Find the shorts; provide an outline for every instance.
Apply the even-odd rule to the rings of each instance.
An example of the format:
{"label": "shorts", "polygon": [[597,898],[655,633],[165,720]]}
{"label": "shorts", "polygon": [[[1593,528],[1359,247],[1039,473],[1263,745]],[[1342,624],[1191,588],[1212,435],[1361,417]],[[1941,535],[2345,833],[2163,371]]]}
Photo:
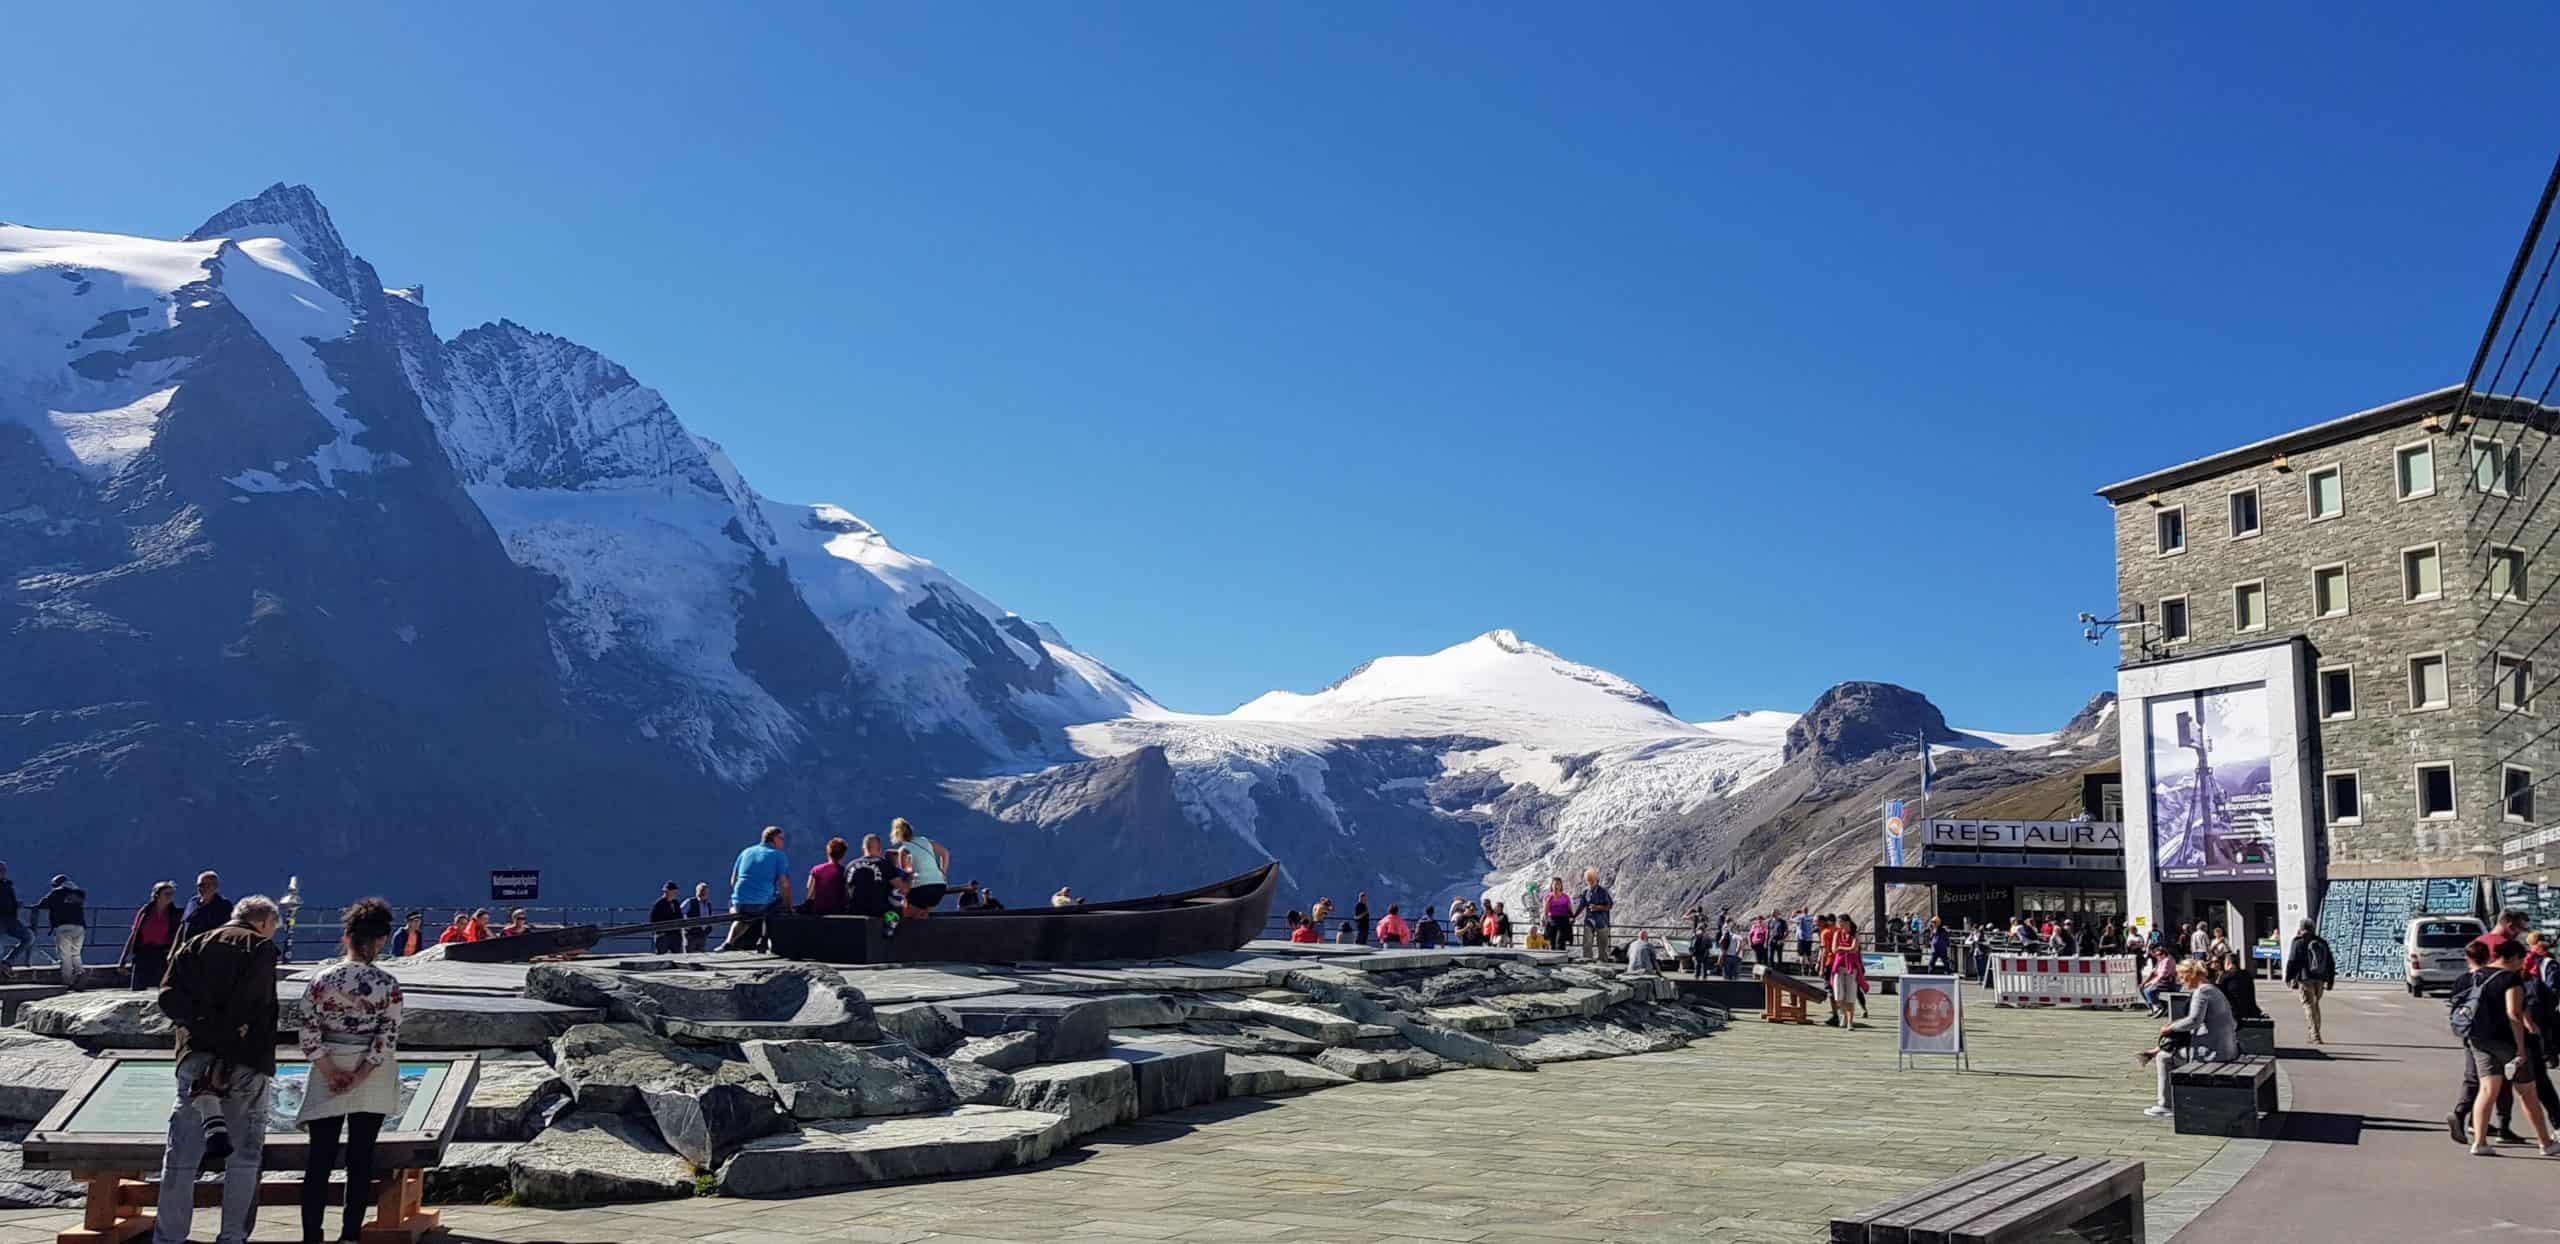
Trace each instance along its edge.
{"label": "shorts", "polygon": [[907,898],[908,903],[919,909],[929,910],[936,907],[949,890],[946,884],[916,885],[911,886]]}
{"label": "shorts", "polygon": [[[2483,1079],[2493,1077],[2506,1078],[2508,1065],[2518,1057],[2518,1051],[2512,1043],[2491,1040],[2467,1043],[2466,1050],[2476,1074]],[[2520,1080],[2530,1081],[2539,1069],[2528,1064]]]}

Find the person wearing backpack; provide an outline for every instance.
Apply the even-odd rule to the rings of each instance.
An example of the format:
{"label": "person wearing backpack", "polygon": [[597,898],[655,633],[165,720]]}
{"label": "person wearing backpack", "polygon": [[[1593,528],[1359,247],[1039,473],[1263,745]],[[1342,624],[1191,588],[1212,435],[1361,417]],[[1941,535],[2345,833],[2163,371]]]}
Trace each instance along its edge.
{"label": "person wearing backpack", "polygon": [[2324,1044],[2321,1001],[2336,980],[2336,960],[2330,945],[2317,932],[2313,921],[2306,918],[2300,922],[2297,935],[2288,949],[2285,964],[2285,983],[2299,994],[2304,1011],[2311,1045]]}
{"label": "person wearing backpack", "polygon": [[194,1215],[197,1172],[210,1147],[227,1148],[217,1244],[242,1244],[253,1230],[279,1027],[276,973],[280,952],[272,939],[281,919],[276,903],[263,896],[249,896],[229,908],[228,921],[185,942],[171,958],[156,1003],[175,1027],[175,1104],[169,1124],[154,1238],[156,1244],[184,1244]]}
{"label": "person wearing backpack", "polygon": [[2473,1104],[2471,1155],[2495,1156],[2487,1131],[2492,1111],[2491,1095],[2513,1087],[2544,1157],[2560,1157],[2560,1141],[2553,1138],[2550,1121],[2535,1085],[2546,1072],[2539,1064],[2533,1021],[2527,1007],[2522,970],[2524,945],[2511,937],[2494,946],[2492,966],[2473,988],[2469,1008],[2456,1007],[2450,1020],[2459,1035],[2463,1035],[2481,1086]]}
{"label": "person wearing backpack", "polygon": [[[2470,1144],[2473,1138],[2472,1115],[2480,1096],[2481,1078],[2476,1062],[2470,1057],[2470,1037],[2478,1011],[2479,985],[2493,973],[2491,944],[2484,938],[2474,940],[2463,949],[2469,972],[2455,984],[2448,996],[2448,1023],[2453,1034],[2464,1043],[2463,1082],[2454,1110],[2447,1118],[2449,1132],[2457,1144]],[[2503,1085],[2491,1093],[2499,1123],[2493,1138],[2510,1143],[2522,1143],[2511,1129],[2513,1096]]]}

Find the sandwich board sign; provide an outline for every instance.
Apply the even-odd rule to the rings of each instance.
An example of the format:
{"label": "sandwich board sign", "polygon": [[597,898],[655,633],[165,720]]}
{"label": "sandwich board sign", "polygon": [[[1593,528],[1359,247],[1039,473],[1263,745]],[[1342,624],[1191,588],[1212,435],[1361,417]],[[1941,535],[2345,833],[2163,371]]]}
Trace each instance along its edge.
{"label": "sandwich board sign", "polygon": [[1916,1056],[1928,1054],[1955,1056],[1961,1068],[1969,1070],[1969,1060],[1964,1049],[1960,981],[1954,976],[1918,975],[1903,977],[1898,988],[1898,1070],[1911,1065]]}

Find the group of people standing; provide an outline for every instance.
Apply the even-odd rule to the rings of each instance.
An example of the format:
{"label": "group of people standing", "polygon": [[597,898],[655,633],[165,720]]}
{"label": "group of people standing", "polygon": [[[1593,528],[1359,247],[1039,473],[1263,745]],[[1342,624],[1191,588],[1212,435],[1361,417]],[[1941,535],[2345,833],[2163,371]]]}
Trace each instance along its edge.
{"label": "group of people standing", "polygon": [[[1306,912],[1291,910],[1285,915],[1289,941],[1302,944],[1327,942],[1327,924],[1342,915],[1329,940],[1338,943],[1387,947],[1437,948],[1454,940],[1458,946],[1514,947],[1520,934],[1506,903],[1489,895],[1480,900],[1453,896],[1445,926],[1436,906],[1427,904],[1418,918],[1407,920],[1398,904],[1387,904],[1383,918],[1374,917],[1368,892],[1361,891],[1346,914],[1328,897],[1319,897]],[[1568,890],[1561,875],[1551,877],[1545,885],[1532,887],[1531,901],[1540,921],[1529,935],[1529,948],[1570,949],[1579,941],[1583,958],[1602,961],[1611,957],[1611,916],[1615,900],[1596,869],[1585,869],[1581,891]]]}
{"label": "group of people standing", "polygon": [[[282,952],[275,938],[284,919],[275,899],[256,894],[221,906],[221,920],[168,950],[156,1004],[175,1027],[174,1105],[170,1116],[154,1241],[183,1244],[193,1223],[196,1173],[207,1160],[223,1164],[219,1242],[243,1241],[254,1230],[260,1170],[277,1067],[274,1042],[279,1028],[276,982]],[[323,1241],[332,1172],[343,1155],[347,1174],[339,1240],[356,1240],[373,1193],[374,1147],[384,1121],[400,1109],[396,1051],[403,1004],[399,983],[377,964],[394,930],[391,907],[378,897],[351,904],[341,917],[340,957],[320,969],[305,986],[297,1044],[307,1066],[296,1124],[311,1136],[300,1197],[304,1241]]]}
{"label": "group of people standing", "polygon": [[2528,931],[2525,912],[2502,911],[2495,927],[2464,947],[2468,973],[2455,984],[2449,1004],[2449,1026],[2466,1047],[2462,1092],[2446,1122],[2453,1138],[2476,1156],[2495,1156],[2492,1142],[2523,1143],[2512,1127],[2513,1110],[2522,1105],[2541,1156],[2559,1157],[2560,1094],[2553,1086],[2555,1064],[2560,1064],[2560,963],[2546,934]]}

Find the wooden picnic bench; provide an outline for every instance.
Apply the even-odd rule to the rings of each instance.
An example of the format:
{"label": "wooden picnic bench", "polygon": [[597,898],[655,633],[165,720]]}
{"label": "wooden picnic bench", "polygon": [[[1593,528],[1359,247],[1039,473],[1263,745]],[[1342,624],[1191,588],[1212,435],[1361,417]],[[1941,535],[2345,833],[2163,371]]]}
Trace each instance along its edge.
{"label": "wooden picnic bench", "polygon": [[2015,1244],[2044,1239],[2067,1230],[2081,1240],[2141,1244],[2144,1238],[2144,1164],[2137,1160],[2036,1153],[1999,1160],[1830,1224],[1832,1244]]}
{"label": "wooden picnic bench", "polygon": [[2278,1106],[2272,1056],[2245,1054],[2237,1059],[2193,1062],[2174,1067],[2171,1072],[2171,1101],[2174,1131],[2183,1134],[2257,1138]]}
{"label": "wooden picnic bench", "polygon": [[1823,988],[1774,969],[1762,969],[1764,1021],[1772,1022],[1808,1024],[1812,1022],[1807,1012],[1808,1004],[1826,1001],[1829,993]]}

